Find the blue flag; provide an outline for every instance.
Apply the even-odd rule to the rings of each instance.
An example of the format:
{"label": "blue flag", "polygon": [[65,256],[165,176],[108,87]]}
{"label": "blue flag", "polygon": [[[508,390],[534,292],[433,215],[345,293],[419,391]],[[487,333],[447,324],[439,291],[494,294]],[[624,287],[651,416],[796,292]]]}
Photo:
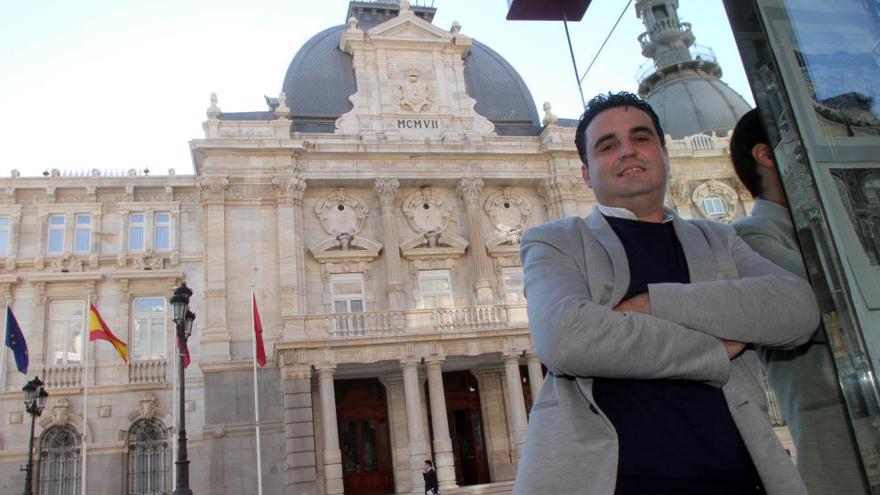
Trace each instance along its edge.
{"label": "blue flag", "polygon": [[29,360],[27,345],[24,336],[18,323],[10,307],[7,305],[6,332],[5,345],[11,349],[14,355],[18,371],[26,375],[28,370]]}

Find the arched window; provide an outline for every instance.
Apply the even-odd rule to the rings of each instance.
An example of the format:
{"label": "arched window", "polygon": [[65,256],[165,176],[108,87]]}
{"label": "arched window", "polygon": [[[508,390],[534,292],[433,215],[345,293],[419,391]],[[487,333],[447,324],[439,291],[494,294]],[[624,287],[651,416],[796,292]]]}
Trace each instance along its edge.
{"label": "arched window", "polygon": [[39,491],[40,495],[76,495],[80,493],[81,471],[81,442],[79,434],[70,426],[53,426],[43,434],[40,442]]}
{"label": "arched window", "polygon": [[703,209],[708,217],[723,215],[727,213],[727,207],[722,198],[716,195],[712,195],[704,198],[702,202],[703,204]]}
{"label": "arched window", "polygon": [[156,495],[170,493],[168,446],[168,435],[166,430],[160,422],[152,419],[143,419],[138,421],[130,428],[128,438],[128,495]]}

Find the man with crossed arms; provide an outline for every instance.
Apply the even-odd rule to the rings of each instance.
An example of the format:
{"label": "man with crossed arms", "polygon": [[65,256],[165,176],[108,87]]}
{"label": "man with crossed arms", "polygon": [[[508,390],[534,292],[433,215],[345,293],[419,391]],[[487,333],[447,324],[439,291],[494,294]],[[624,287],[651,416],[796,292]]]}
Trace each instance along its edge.
{"label": "man with crossed arms", "polygon": [[525,448],[520,459],[514,493],[521,494],[800,494],[807,493],[796,469],[771,428],[754,350],[747,349],[748,344],[781,347],[803,344],[820,320],[811,286],[754,253],[729,226],[706,220],[684,220],[663,206],[668,177],[668,155],[660,122],[650,105],[629,92],[598,96],[590,101],[577,129],[576,140],[584,178],[600,205],[589,215],[550,222],[528,229],[521,242],[528,310],[535,350],[550,372],[532,409]]}

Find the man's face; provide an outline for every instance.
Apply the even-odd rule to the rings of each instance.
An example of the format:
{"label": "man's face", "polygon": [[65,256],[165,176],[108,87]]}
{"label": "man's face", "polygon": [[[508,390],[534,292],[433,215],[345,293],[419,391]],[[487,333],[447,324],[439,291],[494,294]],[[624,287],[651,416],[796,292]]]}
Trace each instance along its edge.
{"label": "man's face", "polygon": [[601,112],[590,123],[585,131],[588,165],[582,166],[582,174],[588,186],[592,188],[598,201],[606,206],[627,208],[631,210],[642,209],[647,205],[662,207],[668,173],[668,152],[661,144],[652,120],[648,114],[634,107],[616,107]]}

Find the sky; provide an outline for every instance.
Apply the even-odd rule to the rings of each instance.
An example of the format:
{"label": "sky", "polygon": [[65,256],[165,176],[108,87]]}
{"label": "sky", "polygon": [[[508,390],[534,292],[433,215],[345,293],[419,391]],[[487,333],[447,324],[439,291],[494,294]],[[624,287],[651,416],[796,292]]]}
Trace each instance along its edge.
{"label": "sky", "polygon": [[[278,96],[288,65],[299,48],[316,32],[345,22],[348,0],[253,0],[247,3],[228,0],[91,0],[87,2],[35,0],[7,3],[0,18],[0,124],[0,177],[8,177],[13,168],[25,176],[36,176],[51,168],[67,171],[149,169],[154,174],[164,174],[173,167],[177,174],[192,174],[189,140],[203,138],[202,124],[212,91],[217,93],[223,112],[266,110],[264,95]],[[558,117],[575,118],[583,111],[563,26],[560,22],[506,21],[506,0],[412,0],[438,8],[433,24],[445,29],[458,20],[462,33],[486,44],[506,58],[525,80],[542,117],[541,105],[547,100]],[[645,30],[631,4],[583,83],[586,97],[610,90],[637,90],[636,71],[644,61],[636,37]],[[679,16],[692,24],[697,43],[713,48],[724,71],[723,80],[753,104],[753,100],[721,0],[680,0]],[[569,24],[579,75],[583,73],[627,3],[623,0],[593,0],[582,22]]]}

